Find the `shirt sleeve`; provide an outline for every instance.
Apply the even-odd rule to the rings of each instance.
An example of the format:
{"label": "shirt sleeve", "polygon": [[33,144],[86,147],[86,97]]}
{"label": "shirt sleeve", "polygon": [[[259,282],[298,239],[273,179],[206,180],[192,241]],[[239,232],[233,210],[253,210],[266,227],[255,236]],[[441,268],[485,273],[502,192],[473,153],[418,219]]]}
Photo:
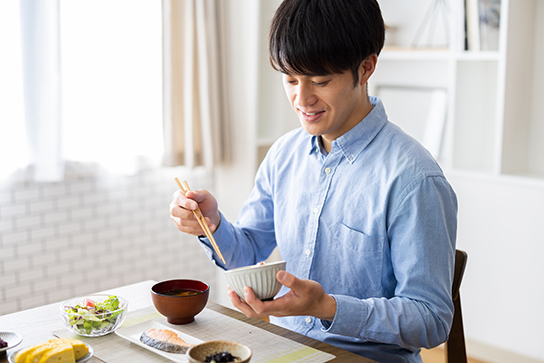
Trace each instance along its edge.
{"label": "shirt sleeve", "polygon": [[388,225],[388,236],[391,253],[391,262],[396,283],[395,296],[360,299],[344,295],[334,295],[337,302],[336,316],[332,322],[322,321],[322,331],[359,338],[369,341],[393,344],[404,347],[435,347],[447,340],[453,317],[453,306],[451,292],[453,278],[457,221],[457,202],[455,194],[443,176],[431,176],[407,186],[399,197],[396,205],[392,209]]}
{"label": "shirt sleeve", "polygon": [[268,177],[269,171],[264,172],[269,166],[268,160],[266,157],[256,175],[255,184],[249,197],[242,207],[236,223],[229,222],[221,212],[221,222],[213,236],[226,262],[224,264],[213,249],[210,241],[204,237],[198,237],[207,254],[216,265],[224,269],[228,269],[255,264],[268,258],[276,246],[274,226],[274,211],[271,188]]}

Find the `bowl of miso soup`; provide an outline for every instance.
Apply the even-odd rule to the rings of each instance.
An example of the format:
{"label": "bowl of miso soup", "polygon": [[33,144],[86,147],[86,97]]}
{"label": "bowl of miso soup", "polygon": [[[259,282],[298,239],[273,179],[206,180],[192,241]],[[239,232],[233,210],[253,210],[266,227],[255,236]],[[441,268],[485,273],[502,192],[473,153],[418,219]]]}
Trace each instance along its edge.
{"label": "bowl of miso soup", "polygon": [[196,315],[200,313],[206,305],[208,300],[210,286],[206,283],[198,280],[184,279],[175,279],[160,282],[152,286],[151,291],[152,301],[157,311],[161,314],[166,317],[168,322],[172,324],[187,324],[193,322]]}

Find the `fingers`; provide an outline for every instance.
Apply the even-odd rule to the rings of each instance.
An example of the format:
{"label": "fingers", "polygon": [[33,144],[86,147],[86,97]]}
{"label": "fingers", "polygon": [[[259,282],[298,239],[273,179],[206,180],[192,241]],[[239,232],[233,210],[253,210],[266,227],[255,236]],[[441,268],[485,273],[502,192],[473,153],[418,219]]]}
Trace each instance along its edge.
{"label": "fingers", "polygon": [[302,286],[301,280],[297,278],[293,275],[285,271],[281,270],[282,271],[278,271],[276,275],[276,279],[283,285],[293,290],[296,290]]}
{"label": "fingers", "polygon": [[[201,235],[205,234],[202,227],[193,213],[198,209],[198,203],[193,200],[186,197],[179,190],[174,194],[174,198],[170,205],[170,215],[176,227],[179,231],[193,235]],[[186,194],[190,197],[197,193],[189,192]],[[205,222],[209,225],[209,219]]]}
{"label": "fingers", "polygon": [[202,197],[198,194],[193,191],[187,192],[185,196],[180,191],[176,191],[174,194],[172,203],[182,208],[190,210],[197,210],[199,201]]}
{"label": "fingers", "polygon": [[248,317],[259,317],[264,316],[269,314],[264,313],[266,304],[256,298],[254,293],[251,288],[247,287],[244,288],[244,301],[239,297],[236,292],[232,290],[230,286],[228,286],[228,295],[231,300],[232,304],[244,314]]}
{"label": "fingers", "polygon": [[176,229],[184,233],[190,234],[196,236],[204,235],[205,234],[200,225],[196,222],[196,218],[194,223],[190,220],[180,220],[182,219],[176,217],[170,216],[171,220],[174,222]]}
{"label": "fingers", "polygon": [[278,281],[291,290],[285,294],[271,301],[261,301],[257,299],[251,288],[247,287],[244,290],[244,296],[242,300],[230,287],[228,294],[234,306],[248,317],[277,316],[294,316],[303,315],[314,316],[326,320],[333,321],[336,311],[336,300],[325,292],[320,284],[312,280],[298,279],[293,275],[284,271],[280,271],[275,275]]}

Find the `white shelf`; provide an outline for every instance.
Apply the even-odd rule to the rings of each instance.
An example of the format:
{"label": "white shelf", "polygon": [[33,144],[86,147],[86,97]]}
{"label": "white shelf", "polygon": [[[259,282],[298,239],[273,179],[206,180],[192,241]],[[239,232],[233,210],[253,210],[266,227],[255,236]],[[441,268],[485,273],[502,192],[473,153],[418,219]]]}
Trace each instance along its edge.
{"label": "white shelf", "polygon": [[[499,37],[499,49],[495,51],[464,51],[464,9],[462,1],[452,1],[450,49],[423,49],[407,47],[386,47],[380,56],[377,69],[370,81],[371,92],[379,92],[381,86],[397,86],[418,88],[431,87],[446,89],[448,93],[448,114],[442,152],[439,161],[446,168],[495,176],[508,176],[537,180],[544,179],[544,104],[544,83],[537,80],[544,79],[544,72],[539,65],[544,63],[544,2],[537,0],[502,1]],[[418,0],[413,3],[414,13],[407,12],[407,8],[399,9],[391,5],[382,8],[386,23],[400,24],[396,30],[395,39],[411,39],[400,31],[413,32],[420,23],[419,13],[430,1]],[[395,104],[390,104],[384,99],[386,109],[392,114],[403,115],[402,110],[394,110]]]}
{"label": "white shelf", "polygon": [[447,49],[435,49],[401,48],[385,48],[380,55],[380,60],[410,60],[433,61],[455,60],[464,61],[497,61],[500,59],[500,55],[498,51],[467,51],[457,52]]}
{"label": "white shelf", "polygon": [[428,61],[437,60],[441,61],[449,59],[451,56],[451,51],[448,49],[433,49],[429,48],[423,49],[418,48],[398,47],[385,47],[379,57],[380,60],[421,60]]}

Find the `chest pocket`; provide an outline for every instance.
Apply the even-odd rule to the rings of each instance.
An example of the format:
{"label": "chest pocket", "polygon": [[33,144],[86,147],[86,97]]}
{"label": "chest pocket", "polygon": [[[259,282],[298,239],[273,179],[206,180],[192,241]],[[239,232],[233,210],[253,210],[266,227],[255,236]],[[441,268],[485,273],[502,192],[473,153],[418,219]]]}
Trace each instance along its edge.
{"label": "chest pocket", "polygon": [[383,262],[383,253],[385,238],[378,236],[370,236],[350,228],[340,222],[337,226],[331,251],[331,262],[334,266],[332,271],[337,271],[330,276],[332,281],[349,289],[352,296],[365,297],[380,290],[381,285]]}

